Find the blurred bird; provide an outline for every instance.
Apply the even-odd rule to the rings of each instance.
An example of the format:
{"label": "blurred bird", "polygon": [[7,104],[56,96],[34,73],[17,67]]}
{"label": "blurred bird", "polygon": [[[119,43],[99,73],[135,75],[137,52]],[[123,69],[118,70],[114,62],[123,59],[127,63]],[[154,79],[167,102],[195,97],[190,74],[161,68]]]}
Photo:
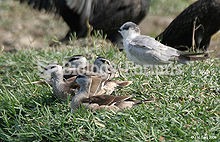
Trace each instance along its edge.
{"label": "blurred bird", "polygon": [[[66,42],[71,38],[71,34],[75,32],[78,38],[85,37],[88,33],[89,29],[89,23],[93,28],[95,30],[102,30],[104,34],[107,34],[107,38],[113,42],[120,41],[120,36],[117,32],[118,28],[126,21],[133,21],[139,23],[145,16],[148,12],[150,3],[151,0],[20,0],[21,4],[25,2],[32,7],[40,11],[43,10],[47,12],[52,12],[60,15],[69,27],[70,29],[66,36],[59,41]],[[94,31],[91,32],[94,33]]]}
{"label": "blurred bird", "polygon": [[[151,37],[143,35],[140,34],[140,30],[138,26],[135,23],[131,22],[127,22],[121,26],[119,31],[121,34],[123,38],[123,43],[127,57],[127,58],[136,63],[142,65],[158,65],[172,63],[170,62],[176,61],[180,63],[187,63],[188,61],[205,59],[208,57],[189,57],[185,52],[184,54],[176,49],[173,48],[162,44]],[[198,55],[196,54],[190,54],[190,56],[194,55]]]}
{"label": "blurred bird", "polygon": [[206,51],[209,46],[212,35],[219,31],[220,27],[220,0],[198,0],[192,4],[188,7],[176,17],[164,31],[159,35],[155,38],[158,40],[162,43],[166,45],[170,46],[182,51],[187,50],[201,50]]}

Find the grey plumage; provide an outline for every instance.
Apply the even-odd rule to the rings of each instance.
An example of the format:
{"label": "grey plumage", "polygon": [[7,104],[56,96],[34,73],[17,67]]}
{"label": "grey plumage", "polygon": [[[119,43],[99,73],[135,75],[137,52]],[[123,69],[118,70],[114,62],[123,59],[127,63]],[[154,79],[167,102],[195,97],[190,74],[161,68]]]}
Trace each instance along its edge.
{"label": "grey plumage", "polygon": [[[122,25],[119,31],[121,34],[123,38],[123,44],[125,48],[125,52],[126,52],[128,58],[134,62],[141,65],[154,65],[167,64],[172,62],[175,61],[182,63],[186,63],[186,62],[190,61],[191,58],[186,55],[188,54],[182,54],[182,52],[178,51],[178,50],[168,46],[164,45],[157,41],[153,38],[145,35],[141,35],[139,27],[134,23],[132,22],[126,22],[126,23]],[[196,58],[197,57],[193,58],[196,59]]]}

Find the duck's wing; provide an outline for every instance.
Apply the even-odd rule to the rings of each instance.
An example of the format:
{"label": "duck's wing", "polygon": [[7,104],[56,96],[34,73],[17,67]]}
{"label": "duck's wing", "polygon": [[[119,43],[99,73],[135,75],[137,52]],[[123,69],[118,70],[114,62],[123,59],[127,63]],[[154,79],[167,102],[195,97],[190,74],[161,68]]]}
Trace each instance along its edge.
{"label": "duck's wing", "polygon": [[83,103],[98,104],[99,106],[104,105],[111,105],[113,102],[115,98],[115,96],[109,95],[100,95],[98,96],[92,96],[88,98],[83,99],[82,103]]}

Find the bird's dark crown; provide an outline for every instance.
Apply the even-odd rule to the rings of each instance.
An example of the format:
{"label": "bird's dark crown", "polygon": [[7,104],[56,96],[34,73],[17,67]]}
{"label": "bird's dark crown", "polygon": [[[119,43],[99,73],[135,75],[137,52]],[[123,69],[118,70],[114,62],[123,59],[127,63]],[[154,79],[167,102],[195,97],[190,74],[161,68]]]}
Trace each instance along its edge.
{"label": "bird's dark crown", "polygon": [[131,22],[127,22],[124,24],[123,25],[120,29],[121,30],[127,30],[131,28],[134,29],[138,28],[137,27],[137,25],[135,23]]}
{"label": "bird's dark crown", "polygon": [[106,59],[102,57],[98,57],[97,59],[98,59],[103,63],[111,64],[110,63],[107,59]]}
{"label": "bird's dark crown", "polygon": [[77,60],[82,57],[84,56],[81,55],[76,55],[72,56],[69,60],[69,62],[76,60]]}

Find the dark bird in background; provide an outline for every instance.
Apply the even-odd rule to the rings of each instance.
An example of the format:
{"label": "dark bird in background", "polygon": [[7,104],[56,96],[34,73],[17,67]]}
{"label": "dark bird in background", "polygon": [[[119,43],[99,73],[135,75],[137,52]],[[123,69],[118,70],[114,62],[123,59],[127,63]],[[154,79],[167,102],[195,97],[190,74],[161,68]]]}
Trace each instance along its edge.
{"label": "dark bird in background", "polygon": [[[150,3],[150,0],[20,0],[21,3],[26,3],[30,6],[40,11],[43,10],[47,12],[51,12],[60,15],[69,27],[70,29],[66,36],[59,41],[63,42],[68,41],[71,36],[75,31],[77,38],[86,37],[90,29],[89,30],[88,22],[93,28],[93,30],[103,30],[103,35],[107,34],[107,39],[111,40],[112,42],[116,42],[121,41],[121,37],[117,31],[122,24],[127,21],[132,21],[138,23],[143,19],[148,12]],[[91,32],[94,33],[94,31]]]}
{"label": "dark bird in background", "polygon": [[170,46],[182,51],[190,49],[197,49],[201,50],[206,51],[210,43],[210,42],[212,35],[216,33],[220,28],[220,0],[198,0],[192,4],[188,7],[174,19],[168,27],[158,36],[155,38],[158,40],[162,43],[166,45]]}

